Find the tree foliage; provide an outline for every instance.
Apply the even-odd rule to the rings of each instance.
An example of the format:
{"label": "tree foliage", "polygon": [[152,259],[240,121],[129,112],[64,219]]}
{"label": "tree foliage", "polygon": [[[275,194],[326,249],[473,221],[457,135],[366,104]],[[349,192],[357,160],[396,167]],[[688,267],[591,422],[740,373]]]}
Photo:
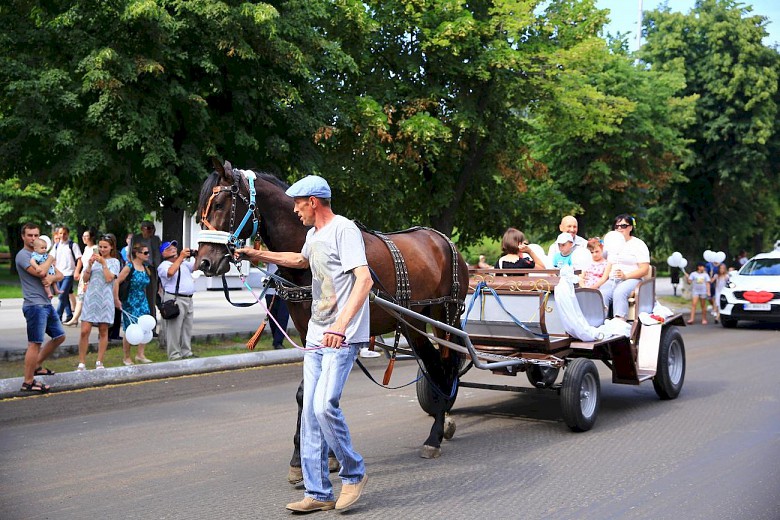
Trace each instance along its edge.
{"label": "tree foliage", "polygon": [[760,250],[768,246],[780,231],[777,193],[780,186],[777,153],[780,137],[777,132],[778,108],[778,74],[780,63],[778,51],[762,45],[767,19],[752,15],[749,6],[730,0],[699,0],[689,14],[673,13],[667,8],[647,13],[644,30],[647,40],[640,57],[655,70],[683,74],[685,79],[685,95],[698,97],[695,108],[695,123],[685,130],[691,156],[682,166],[686,182],[670,186],[652,215],[657,227],[665,230],[667,247],[686,251],[695,259],[706,249],[733,251],[742,248]]}
{"label": "tree foliage", "polygon": [[353,62],[327,36],[333,3],[323,0],[294,0],[270,3],[206,0],[59,0],[49,1],[13,0],[0,8],[0,71],[3,76],[0,112],[0,153],[4,157],[3,176],[17,175],[26,182],[34,180],[48,184],[71,203],[73,223],[101,224],[118,216],[131,222],[161,205],[191,209],[211,155],[229,156],[235,163],[286,174],[315,169],[317,154],[311,137],[330,109],[328,82]]}

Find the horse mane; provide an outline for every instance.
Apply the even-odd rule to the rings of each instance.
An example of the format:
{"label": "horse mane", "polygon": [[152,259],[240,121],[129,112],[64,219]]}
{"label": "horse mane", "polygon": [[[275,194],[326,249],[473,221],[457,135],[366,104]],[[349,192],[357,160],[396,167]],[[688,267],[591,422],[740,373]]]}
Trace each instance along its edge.
{"label": "horse mane", "polygon": [[[201,189],[199,196],[197,215],[198,219],[206,207],[212,194],[213,188],[217,186],[219,182],[220,176],[216,171],[212,171],[212,173],[208,176]],[[289,185],[274,175],[266,172],[255,172],[258,178],[275,185],[285,191],[289,188]]]}

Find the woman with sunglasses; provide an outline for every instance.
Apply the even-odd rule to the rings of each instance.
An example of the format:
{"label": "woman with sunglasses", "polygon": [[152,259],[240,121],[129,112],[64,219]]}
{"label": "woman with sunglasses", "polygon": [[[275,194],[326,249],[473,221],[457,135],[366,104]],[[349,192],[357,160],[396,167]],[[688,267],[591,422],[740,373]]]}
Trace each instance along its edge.
{"label": "woman with sunglasses", "polygon": [[594,287],[601,291],[606,306],[613,302],[613,317],[625,320],[628,313],[628,300],[631,294],[644,276],[649,273],[650,258],[649,251],[645,243],[634,235],[635,223],[635,218],[627,214],[622,214],[615,217],[613,229],[622,234],[625,242],[618,250],[608,252],[607,265],[601,278]]}
{"label": "woman with sunglasses", "polygon": [[111,236],[105,235],[100,237],[97,254],[93,254],[87,262],[82,277],[87,285],[87,289],[84,296],[79,346],[79,364],[76,371],[86,371],[86,358],[89,336],[93,325],[97,325],[99,331],[98,356],[95,369],[104,369],[103,360],[108,344],[108,333],[109,327],[114,321],[114,312],[115,304],[113,284],[120,270],[120,264],[116,256],[116,242]]}
{"label": "woman with sunglasses", "polygon": [[[150,254],[150,248],[142,243],[135,243],[132,248],[130,260],[121,271],[118,276],[115,291],[115,298],[119,303],[119,308],[123,310],[122,315],[122,324],[124,332],[133,322],[129,316],[138,317],[144,315],[151,315],[146,294],[146,288],[151,281],[150,270],[145,264]],[[134,364],[131,355],[131,349],[125,333],[123,340],[124,365],[129,366]],[[145,357],[145,343],[139,343],[135,360],[141,363],[150,363],[153,362]],[[128,278],[130,281],[126,299],[119,301],[118,286]]]}

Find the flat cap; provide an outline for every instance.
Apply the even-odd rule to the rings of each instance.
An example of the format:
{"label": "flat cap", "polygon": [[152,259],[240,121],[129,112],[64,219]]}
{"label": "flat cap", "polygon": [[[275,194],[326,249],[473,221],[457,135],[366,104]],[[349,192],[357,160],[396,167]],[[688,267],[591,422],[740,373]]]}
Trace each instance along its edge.
{"label": "flat cap", "polygon": [[286,190],[286,195],[293,197],[306,197],[313,196],[318,198],[329,199],[331,198],[331,190],[328,183],[324,178],[314,175],[309,175],[296,182]]}

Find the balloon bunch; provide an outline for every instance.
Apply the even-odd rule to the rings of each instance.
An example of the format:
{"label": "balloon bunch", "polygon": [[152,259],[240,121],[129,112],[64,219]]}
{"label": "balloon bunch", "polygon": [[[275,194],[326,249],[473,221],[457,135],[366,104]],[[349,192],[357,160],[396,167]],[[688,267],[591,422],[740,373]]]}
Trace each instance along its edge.
{"label": "balloon bunch", "polygon": [[708,249],[704,252],[703,257],[706,262],[715,263],[720,263],[724,262],[726,258],[726,254],[722,251],[715,252]]}
{"label": "balloon bunch", "polygon": [[125,331],[125,338],[130,345],[147,344],[152,340],[153,332],[152,332],[156,325],[156,319],[150,315],[143,315],[136,317],[127,312],[122,310],[123,314],[127,315],[131,322],[133,323],[129,325]]}
{"label": "balloon bunch", "polygon": [[677,267],[686,272],[684,268],[688,265],[688,261],[683,257],[681,253],[675,251],[672,255],[668,257],[667,262],[670,267]]}

